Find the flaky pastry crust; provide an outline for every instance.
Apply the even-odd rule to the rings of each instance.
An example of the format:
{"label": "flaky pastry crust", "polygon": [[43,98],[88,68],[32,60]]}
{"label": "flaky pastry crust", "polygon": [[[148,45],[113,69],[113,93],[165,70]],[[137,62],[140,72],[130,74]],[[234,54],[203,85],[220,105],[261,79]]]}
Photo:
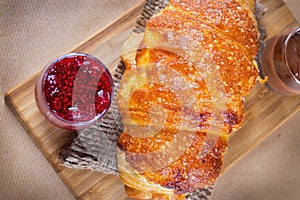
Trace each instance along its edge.
{"label": "flaky pastry crust", "polygon": [[[243,100],[254,87],[257,76],[257,69],[254,59],[258,49],[257,43],[259,35],[254,14],[255,0],[171,0],[168,6],[148,21],[144,33],[130,36],[124,45],[122,59],[126,66],[126,70],[122,79],[118,96],[118,106],[120,114],[123,118],[124,130],[118,141],[118,163],[120,178],[124,182],[126,191],[130,197],[138,199],[184,199],[187,194],[197,189],[211,186],[219,175],[222,165],[222,159],[228,146],[228,136],[241,127],[245,114]],[[182,105],[182,101],[170,88],[158,83],[152,83],[149,77],[159,77],[169,83],[165,76],[175,79],[181,75],[191,86],[191,90],[183,91],[187,98],[192,95],[196,101],[195,106],[188,106]],[[207,153],[203,155],[203,146],[207,144],[207,138],[215,122],[222,122],[218,133],[213,133],[217,138]],[[205,71],[195,62],[191,62],[190,57],[194,61],[201,62],[200,56],[207,57],[202,64],[209,60],[218,72],[220,76],[209,75],[210,71]],[[177,75],[171,75],[144,69],[153,65],[157,67],[162,66],[171,70],[176,71]],[[211,79],[221,85],[223,89],[212,89],[208,83]],[[140,127],[158,131],[150,136],[143,134]],[[162,165],[158,164],[164,155],[171,155],[177,159],[165,158],[170,160]],[[182,124],[184,116],[182,112],[188,113],[189,122]],[[173,44],[164,43],[166,38],[176,40]],[[216,117],[218,109],[222,112],[223,119]],[[181,35],[185,36],[194,41],[182,41]],[[152,118],[162,118],[165,123],[161,124]],[[137,83],[143,83],[137,88],[128,87]],[[159,155],[145,157],[146,154],[153,154],[160,151]],[[176,147],[167,147],[177,140]],[[219,108],[214,101],[225,105]],[[191,51],[184,57],[183,51]],[[173,47],[179,44],[179,50]],[[170,149],[176,153],[167,153]],[[218,95],[225,98],[214,98]],[[179,139],[182,133],[184,139]],[[196,53],[195,57],[190,56]]]}

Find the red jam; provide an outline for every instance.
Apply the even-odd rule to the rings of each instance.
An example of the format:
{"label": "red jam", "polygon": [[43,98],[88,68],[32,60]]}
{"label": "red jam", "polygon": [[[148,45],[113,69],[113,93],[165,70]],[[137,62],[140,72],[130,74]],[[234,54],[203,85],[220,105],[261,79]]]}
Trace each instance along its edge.
{"label": "red jam", "polygon": [[[57,118],[59,119],[51,120],[54,117],[50,117],[50,121],[60,127],[73,130],[82,128],[102,117],[109,107],[111,102],[113,88],[113,84],[111,76],[107,68],[97,59],[87,54],[75,53],[71,53],[59,58],[43,71],[40,79],[42,83],[37,82],[36,89],[36,96],[37,102],[41,110],[49,118],[50,113],[45,111],[45,108],[40,104],[44,102],[40,100],[42,96],[49,112]],[[39,95],[40,91],[43,95]],[[41,89],[39,84],[41,84]]]}

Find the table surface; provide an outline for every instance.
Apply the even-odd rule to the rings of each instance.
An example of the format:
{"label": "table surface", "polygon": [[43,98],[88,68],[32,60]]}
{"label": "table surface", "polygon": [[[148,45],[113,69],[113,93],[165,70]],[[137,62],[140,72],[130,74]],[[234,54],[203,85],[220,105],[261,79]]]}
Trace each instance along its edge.
{"label": "table surface", "polygon": [[[38,149],[25,131],[5,104],[3,98],[6,91],[24,80],[36,72],[49,62],[49,60],[65,53],[102,28],[124,12],[141,1],[139,0],[120,1],[116,0],[93,0],[37,1],[27,2],[19,0],[0,0],[0,90],[1,94],[0,115],[0,199],[65,199],[75,199]],[[300,140],[300,114],[299,112],[270,136],[217,180],[212,199],[230,200],[253,199],[299,199],[300,193],[299,187],[300,181],[300,150],[299,146]],[[300,7],[299,0],[285,0],[296,19],[300,22]]]}

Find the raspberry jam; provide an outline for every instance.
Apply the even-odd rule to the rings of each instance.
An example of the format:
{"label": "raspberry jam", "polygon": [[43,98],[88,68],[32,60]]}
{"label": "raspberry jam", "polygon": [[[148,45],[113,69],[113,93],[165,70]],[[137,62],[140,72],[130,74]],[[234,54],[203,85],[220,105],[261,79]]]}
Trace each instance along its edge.
{"label": "raspberry jam", "polygon": [[112,78],[108,70],[101,61],[91,55],[80,53],[71,53],[60,57],[55,60],[42,71],[36,82],[35,95],[38,106],[43,114],[55,125],[62,128],[72,130],[81,129],[90,125],[103,116],[110,106],[113,90],[113,83]]}

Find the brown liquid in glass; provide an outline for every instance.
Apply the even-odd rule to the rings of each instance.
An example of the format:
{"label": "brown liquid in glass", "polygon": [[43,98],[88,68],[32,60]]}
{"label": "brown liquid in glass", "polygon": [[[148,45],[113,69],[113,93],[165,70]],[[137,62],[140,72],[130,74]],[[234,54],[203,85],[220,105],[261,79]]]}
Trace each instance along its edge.
{"label": "brown liquid in glass", "polygon": [[267,85],[276,92],[285,95],[291,95],[300,94],[300,57],[300,29],[296,33],[291,36],[287,43],[287,47],[286,50],[284,45],[289,33],[285,32],[281,33],[267,41],[262,51],[260,58],[261,70],[263,75],[268,78]]}
{"label": "brown liquid in glass", "polygon": [[292,73],[295,77],[296,79],[300,81],[300,31],[294,34],[289,41],[287,46],[286,57],[287,62]]}

